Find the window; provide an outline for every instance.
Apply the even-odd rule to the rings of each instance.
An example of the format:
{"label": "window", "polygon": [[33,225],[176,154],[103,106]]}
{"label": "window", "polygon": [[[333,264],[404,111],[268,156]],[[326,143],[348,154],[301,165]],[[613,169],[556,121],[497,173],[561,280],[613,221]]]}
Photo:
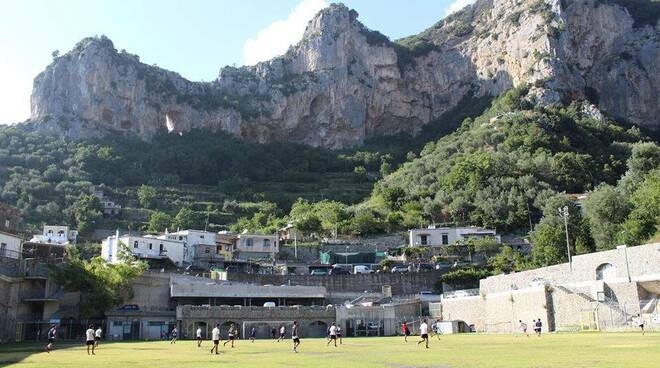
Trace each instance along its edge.
{"label": "window", "polygon": [[428,245],[428,235],[420,235],[420,244],[423,245]]}
{"label": "window", "polygon": [[247,240],[246,238],[246,246],[248,247],[252,247],[253,245],[253,240],[252,238],[248,238]]}
{"label": "window", "polygon": [[163,252],[165,249],[163,244],[159,244],[159,248],[160,252]]}
{"label": "window", "polygon": [[138,247],[138,241],[134,241],[133,247],[135,248],[133,249],[137,249]]}
{"label": "window", "polygon": [[10,222],[7,218],[5,221],[5,228],[9,228],[10,226]]}
{"label": "window", "polygon": [[183,236],[179,236],[179,239],[178,240],[182,241],[183,240]]}
{"label": "window", "polygon": [[153,248],[153,244],[151,243],[149,243],[149,250],[152,250]]}
{"label": "window", "polygon": [[204,235],[200,235],[200,239],[204,239]]}
{"label": "window", "polygon": [[210,253],[210,250],[207,246],[205,249],[205,253],[208,254]]}
{"label": "window", "polygon": [[599,265],[596,270],[596,279],[599,280],[606,280],[611,279],[616,277],[616,270],[614,266],[612,264],[608,263],[604,263],[604,264]]}
{"label": "window", "polygon": [[442,233],[444,234],[441,234],[442,239],[442,243],[443,245],[447,245],[449,244],[448,235],[447,233]]}
{"label": "window", "polygon": [[5,256],[7,252],[7,244],[5,243],[1,243],[0,246],[0,256]]}
{"label": "window", "polygon": [[270,239],[263,239],[263,247],[270,247]]}

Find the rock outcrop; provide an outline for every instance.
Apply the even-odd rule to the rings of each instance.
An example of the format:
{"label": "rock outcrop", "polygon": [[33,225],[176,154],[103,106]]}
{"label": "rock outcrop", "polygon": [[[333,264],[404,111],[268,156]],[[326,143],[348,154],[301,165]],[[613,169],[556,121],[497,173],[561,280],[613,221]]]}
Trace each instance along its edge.
{"label": "rock outcrop", "polygon": [[73,50],[57,58],[34,81],[31,121],[40,129],[60,132],[72,137],[96,136],[109,131],[121,131],[148,139],[163,128],[176,133],[198,128],[224,131],[236,136],[260,142],[289,141],[332,148],[360,145],[367,138],[404,132],[415,134],[426,124],[436,120],[466,98],[497,94],[524,83],[531,85],[530,98],[545,104],[585,97],[607,114],[650,129],[659,129],[660,46],[658,21],[636,20],[628,9],[612,0],[481,0],[417,35],[393,42],[378,32],[369,30],[359,22],[357,13],[340,4],[332,4],[310,21],[302,40],[284,55],[256,65],[238,68],[224,67],[215,81],[206,83],[188,81],[176,73],[141,63],[137,56],[115,50],[111,41],[105,37],[83,39]]}

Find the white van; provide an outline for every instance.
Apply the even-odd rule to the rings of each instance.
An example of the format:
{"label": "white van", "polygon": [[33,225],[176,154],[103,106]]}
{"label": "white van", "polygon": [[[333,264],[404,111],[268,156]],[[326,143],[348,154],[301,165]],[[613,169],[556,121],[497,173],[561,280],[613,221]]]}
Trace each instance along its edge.
{"label": "white van", "polygon": [[370,266],[364,265],[358,265],[354,266],[354,274],[370,274],[374,272],[374,271]]}

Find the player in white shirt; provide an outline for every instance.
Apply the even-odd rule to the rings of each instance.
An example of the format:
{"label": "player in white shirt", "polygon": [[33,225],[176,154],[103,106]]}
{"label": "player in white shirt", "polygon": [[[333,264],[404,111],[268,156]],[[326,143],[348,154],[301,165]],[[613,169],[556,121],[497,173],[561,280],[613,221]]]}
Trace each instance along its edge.
{"label": "player in white shirt", "polygon": [[44,348],[46,352],[50,353],[50,351],[52,351],[55,341],[57,333],[56,325],[52,324],[47,334],[48,342],[48,343]]}
{"label": "player in white shirt", "polygon": [[196,331],[197,346],[200,347],[201,347],[202,339],[202,331],[201,327],[198,327]]}
{"label": "player in white shirt", "polygon": [[175,326],[171,332],[171,339],[170,343],[172,344],[176,344],[178,333],[177,329]]}
{"label": "player in white shirt", "polygon": [[95,331],[92,324],[91,323],[85,333],[86,337],[86,341],[87,351],[88,355],[90,355],[90,346],[91,348],[91,355],[95,355]]}
{"label": "player in white shirt", "polygon": [[329,346],[330,342],[334,342],[334,346],[337,347],[337,327],[334,321],[329,329],[329,339],[326,346]]}
{"label": "player in white shirt", "polygon": [[286,333],[286,327],[283,325],[281,325],[279,331],[279,336],[277,340],[277,342],[278,342],[285,339]]}
{"label": "player in white shirt", "polygon": [[215,354],[219,354],[218,350],[218,346],[221,338],[220,337],[220,325],[216,324],[215,328],[212,330],[212,334],[213,348],[212,346],[211,353],[213,354],[215,349]]}
{"label": "player in white shirt", "polygon": [[95,342],[95,347],[98,347],[100,341],[102,336],[102,330],[100,326],[95,330],[95,334],[94,338]]}
{"label": "player in white shirt", "polygon": [[638,312],[637,317],[637,321],[636,321],[638,326],[641,330],[642,331],[642,335],[646,334],[645,333],[644,324],[644,320]]}
{"label": "player in white shirt", "polygon": [[424,319],[421,324],[420,327],[420,336],[422,340],[418,341],[418,345],[422,343],[422,342],[426,342],[425,343],[426,348],[429,348],[428,328],[427,320],[425,319]]}
{"label": "player in white shirt", "polygon": [[525,323],[521,320],[519,320],[519,327],[522,332],[528,337],[529,337],[529,334],[527,330],[528,328],[527,324]]}

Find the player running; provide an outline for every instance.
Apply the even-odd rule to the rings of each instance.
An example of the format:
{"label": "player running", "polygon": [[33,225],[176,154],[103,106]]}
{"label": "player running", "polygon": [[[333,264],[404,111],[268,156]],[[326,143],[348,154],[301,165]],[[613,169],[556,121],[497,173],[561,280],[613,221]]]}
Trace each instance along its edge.
{"label": "player running", "polygon": [[170,343],[172,344],[176,344],[178,332],[177,334],[177,329],[175,326],[171,332],[171,339]]}
{"label": "player running", "polygon": [[57,332],[55,324],[52,324],[51,327],[47,333],[48,343],[45,347],[44,350],[49,353],[51,352],[54,346],[55,341]]}
{"label": "player running", "polygon": [[428,350],[429,346],[428,329],[428,327],[427,320],[425,319],[421,322],[420,329],[420,334],[421,340],[417,342],[417,346],[418,345],[425,341],[425,346]]}
{"label": "player running", "polygon": [[438,340],[440,340],[440,336],[442,335],[441,321],[440,320],[436,320],[436,321],[433,325],[433,330]]}
{"label": "player running", "polygon": [[333,322],[330,327],[329,330],[329,338],[326,346],[330,346],[328,345],[332,342],[334,342],[334,346],[337,347],[337,327],[335,323]]}
{"label": "player running", "polygon": [[95,340],[95,348],[98,347],[100,341],[102,336],[102,329],[100,325],[95,331],[94,342]]}
{"label": "player running", "polygon": [[519,320],[519,327],[522,332],[528,337],[529,337],[529,334],[527,330],[528,328],[527,324],[525,323],[521,320]]}
{"label": "player running", "polygon": [[86,337],[87,354],[90,355],[90,346],[91,348],[91,355],[95,355],[95,332],[94,327],[91,323],[85,333]]}
{"label": "player running", "polygon": [[644,324],[644,320],[638,312],[637,317],[637,324],[640,329],[641,329],[642,333],[643,337],[645,333]]}
{"label": "player running", "polygon": [[256,336],[256,327],[252,327],[250,331],[250,339],[252,343],[254,343]]}
{"label": "player running", "polygon": [[218,347],[220,340],[220,325],[216,324],[214,329],[212,331],[212,338],[213,346],[211,350],[211,354],[215,353],[216,355],[220,353],[218,351]]}
{"label": "player running", "polygon": [[223,346],[226,346],[227,343],[231,342],[231,348],[232,348],[236,347],[234,345],[235,335],[237,334],[237,330],[233,322],[231,324],[228,331],[228,340],[223,343]]}
{"label": "player running", "polygon": [[279,331],[279,336],[277,340],[277,342],[281,342],[280,341],[285,339],[286,333],[286,327],[283,325],[281,325]]}
{"label": "player running", "polygon": [[300,343],[299,332],[299,328],[296,320],[293,322],[292,331],[293,351],[298,354],[297,348],[299,347]]}
{"label": "player running", "polygon": [[411,333],[406,321],[404,321],[402,325],[402,332],[404,335],[404,341],[406,342],[409,340],[407,340]]}
{"label": "player running", "polygon": [[534,330],[538,337],[541,337],[542,327],[542,322],[540,318],[537,320],[535,320],[534,325]]}
{"label": "player running", "polygon": [[198,327],[196,331],[197,346],[200,347],[201,347],[202,339],[202,331],[201,327]]}
{"label": "player running", "polygon": [[343,344],[342,337],[342,330],[340,326],[338,324],[337,329],[337,338],[339,342],[340,345]]}

